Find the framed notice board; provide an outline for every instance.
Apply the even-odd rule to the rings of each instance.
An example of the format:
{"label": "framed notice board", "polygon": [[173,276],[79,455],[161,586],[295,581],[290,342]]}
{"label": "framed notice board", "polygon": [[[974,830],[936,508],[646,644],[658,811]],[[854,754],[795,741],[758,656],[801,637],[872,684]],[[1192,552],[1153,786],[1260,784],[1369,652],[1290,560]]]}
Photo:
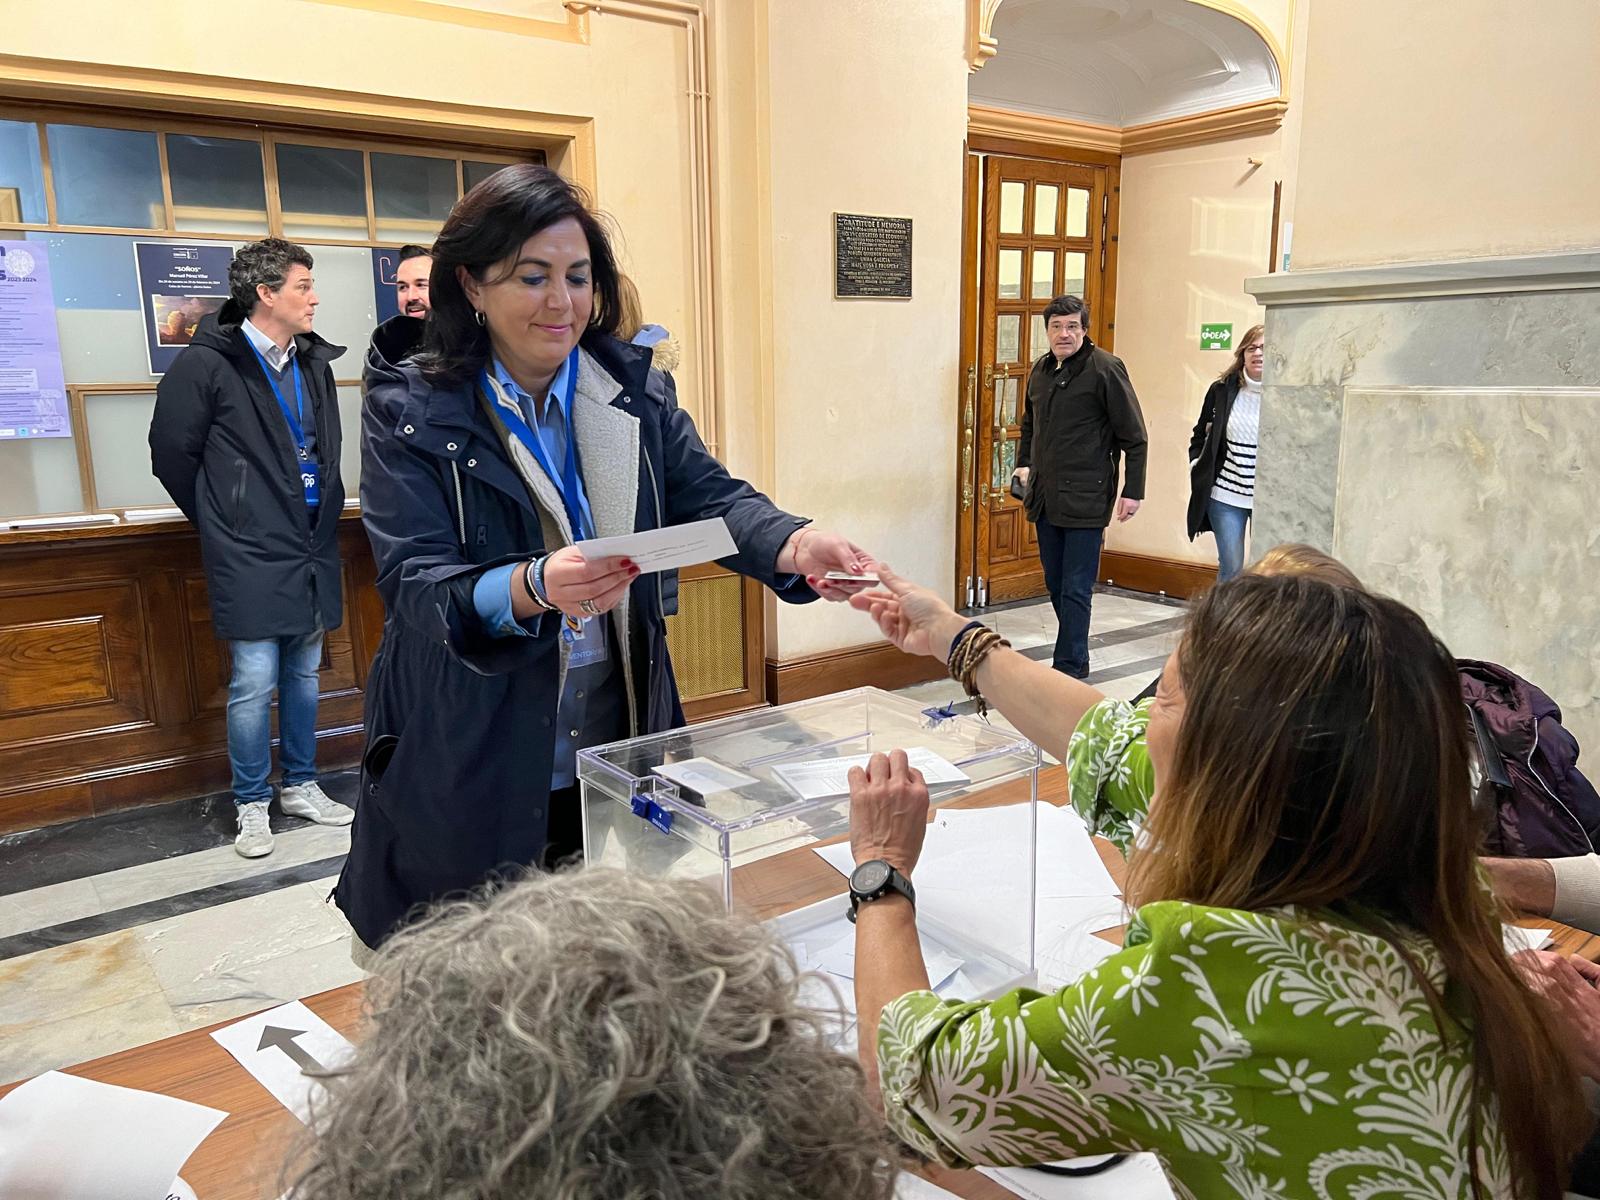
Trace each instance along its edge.
{"label": "framed notice board", "polygon": [[912,220],[908,218],[886,217],[835,212],[834,217],[835,259],[835,298],[911,299],[912,295]]}

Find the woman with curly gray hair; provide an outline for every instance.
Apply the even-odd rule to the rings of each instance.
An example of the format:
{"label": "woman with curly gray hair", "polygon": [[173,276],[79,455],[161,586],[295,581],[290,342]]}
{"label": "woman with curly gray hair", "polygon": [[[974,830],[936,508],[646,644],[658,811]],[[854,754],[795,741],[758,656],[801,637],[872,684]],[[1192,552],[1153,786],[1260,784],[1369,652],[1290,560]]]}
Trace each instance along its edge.
{"label": "woman with curly gray hair", "polygon": [[866,1098],[859,1066],[827,1045],[827,1015],[801,1005],[793,956],[770,929],[725,910],[709,888],[593,868],[533,877],[485,897],[441,906],[383,946],[367,989],[370,1020],[351,1066],[327,1081],[329,1099],[315,1115],[292,1200],[532,1200],[704,1200],[887,1200],[895,1174],[887,1133]]}

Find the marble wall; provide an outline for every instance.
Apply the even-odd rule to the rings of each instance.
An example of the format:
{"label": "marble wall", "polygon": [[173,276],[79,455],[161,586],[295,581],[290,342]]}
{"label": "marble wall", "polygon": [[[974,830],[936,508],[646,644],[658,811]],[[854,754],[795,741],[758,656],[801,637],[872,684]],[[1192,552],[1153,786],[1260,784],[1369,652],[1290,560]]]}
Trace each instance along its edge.
{"label": "marble wall", "polygon": [[[1246,284],[1267,307],[1267,354],[1253,542],[1257,548],[1298,540],[1335,552],[1377,588],[1419,609],[1457,655],[1500,661],[1544,686],[1564,709],[1568,725],[1589,748],[1583,764],[1600,777],[1600,435],[1600,275],[1587,255],[1541,262],[1525,259],[1272,276]],[[1539,282],[1544,269],[1568,275]]]}
{"label": "marble wall", "polygon": [[1345,390],[1332,548],[1375,589],[1402,599],[1420,612],[1458,656],[1496,660],[1538,683],[1563,706],[1565,723],[1591,751],[1584,764],[1600,777],[1600,524],[1595,521],[1600,485],[1600,389],[1350,389]]}

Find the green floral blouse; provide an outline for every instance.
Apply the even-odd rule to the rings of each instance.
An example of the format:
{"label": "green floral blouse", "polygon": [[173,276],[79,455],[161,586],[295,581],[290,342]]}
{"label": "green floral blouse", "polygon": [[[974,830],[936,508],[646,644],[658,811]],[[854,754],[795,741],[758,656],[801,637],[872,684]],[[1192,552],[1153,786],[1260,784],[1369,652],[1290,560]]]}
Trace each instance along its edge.
{"label": "green floral blouse", "polygon": [[1108,838],[1126,854],[1147,812],[1155,784],[1146,741],[1151,700],[1134,705],[1109,698],[1095,705],[1085,714],[1071,736],[1066,763],[1071,803],[1093,833]]}
{"label": "green floral blouse", "polygon": [[[1361,1200],[1383,1198],[1455,1200],[1470,1194],[1471,1045],[1460,1024],[1448,1018],[1442,1035],[1421,989],[1393,943],[1335,919],[1292,910],[1256,913],[1161,901],[1138,910],[1122,950],[1071,986],[1051,995],[1022,989],[987,1004],[944,1001],[930,991],[905,994],[884,1009],[877,1045],[886,1112],[897,1134],[916,1150],[954,1165],[1019,1165],[1089,1154],[1142,1150],[1158,1154],[1178,1194],[1191,1200]],[[1509,1197],[1508,1165],[1493,1104],[1482,1112],[1479,1172],[1490,1197]],[[1403,943],[1436,988],[1446,984],[1439,956],[1427,940],[1410,936]]]}

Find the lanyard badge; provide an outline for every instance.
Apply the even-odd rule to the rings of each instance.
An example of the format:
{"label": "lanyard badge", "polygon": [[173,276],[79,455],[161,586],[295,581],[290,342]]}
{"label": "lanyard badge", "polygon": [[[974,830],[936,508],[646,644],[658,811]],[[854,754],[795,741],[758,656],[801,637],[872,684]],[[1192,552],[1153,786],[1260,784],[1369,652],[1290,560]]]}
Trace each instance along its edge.
{"label": "lanyard badge", "polygon": [[[582,541],[594,536],[593,522],[582,487],[576,445],[572,406],[579,366],[579,350],[575,346],[566,362],[566,378],[562,412],[567,423],[566,452],[559,471],[540,433],[529,426],[517,404],[503,392],[486,368],[482,377],[486,393],[495,398],[494,409],[507,430],[525,447],[559,490],[575,541]],[[570,644],[585,637],[587,620],[566,615],[562,637]]]}
{"label": "lanyard badge", "polygon": [[304,410],[302,375],[297,357],[290,359],[295,388],[295,405],[293,411],[289,406],[275,376],[260,351],[251,342],[250,344],[289,427],[295,446],[304,501],[308,508],[317,508],[320,504],[320,466],[310,457],[303,425]]}

